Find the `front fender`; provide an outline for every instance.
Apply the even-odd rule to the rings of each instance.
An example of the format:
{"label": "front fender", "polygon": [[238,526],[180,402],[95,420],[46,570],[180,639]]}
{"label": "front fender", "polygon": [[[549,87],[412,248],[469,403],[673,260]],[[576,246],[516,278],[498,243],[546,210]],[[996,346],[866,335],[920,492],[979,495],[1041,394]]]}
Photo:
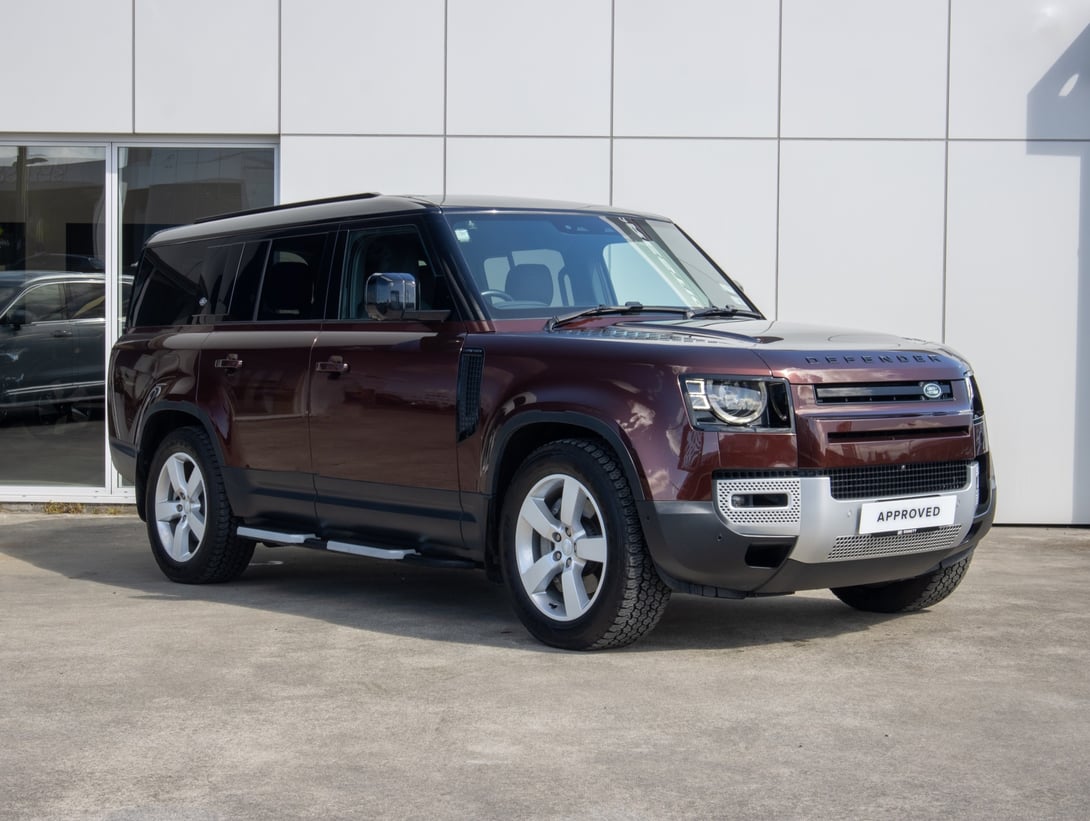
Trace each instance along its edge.
{"label": "front fender", "polygon": [[[497,496],[503,489],[498,486],[503,474],[500,469],[505,454],[513,441],[535,430],[546,431],[570,431],[569,435],[577,435],[580,430],[586,431],[605,441],[616,454],[634,496],[638,499],[646,498],[647,489],[642,471],[630,442],[622,429],[616,424],[585,412],[577,411],[529,409],[516,414],[506,420],[494,433],[483,455],[482,476],[489,496]],[[539,436],[530,436],[533,441],[539,441]],[[546,439],[554,437],[546,435]]]}

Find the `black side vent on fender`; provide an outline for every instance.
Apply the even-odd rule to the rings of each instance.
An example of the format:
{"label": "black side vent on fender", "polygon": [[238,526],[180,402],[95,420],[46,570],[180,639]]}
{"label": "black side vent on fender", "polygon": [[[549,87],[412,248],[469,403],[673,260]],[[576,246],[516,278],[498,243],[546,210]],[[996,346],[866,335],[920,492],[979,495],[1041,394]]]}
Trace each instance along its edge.
{"label": "black side vent on fender", "polygon": [[464,349],[460,357],[457,386],[457,441],[462,442],[477,430],[480,411],[481,385],[483,374],[484,351],[480,349]]}

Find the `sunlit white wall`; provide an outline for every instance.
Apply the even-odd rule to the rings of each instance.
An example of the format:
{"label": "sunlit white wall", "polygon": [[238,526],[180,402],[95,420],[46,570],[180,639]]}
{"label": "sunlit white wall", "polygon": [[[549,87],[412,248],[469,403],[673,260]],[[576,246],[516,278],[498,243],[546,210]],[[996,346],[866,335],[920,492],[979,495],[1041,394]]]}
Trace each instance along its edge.
{"label": "sunlit white wall", "polygon": [[985,393],[1001,487],[1001,521],[1090,524],[1090,263],[1079,259],[1080,244],[1090,248],[1090,0],[377,0],[1,0],[6,63],[15,69],[0,114],[0,134],[272,136],[280,140],[280,194],[283,201],[357,191],[511,193],[609,203],[671,214],[738,278],[767,313],[783,318],[875,327],[949,342],[974,360]]}

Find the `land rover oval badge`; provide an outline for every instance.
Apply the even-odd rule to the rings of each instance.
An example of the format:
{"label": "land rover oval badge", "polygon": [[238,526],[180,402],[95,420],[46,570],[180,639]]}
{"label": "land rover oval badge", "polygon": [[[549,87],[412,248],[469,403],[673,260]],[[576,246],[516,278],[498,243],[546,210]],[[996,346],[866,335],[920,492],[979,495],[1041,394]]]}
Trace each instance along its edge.
{"label": "land rover oval badge", "polygon": [[942,398],[943,392],[942,387],[938,384],[934,382],[929,382],[922,385],[922,391],[924,396],[930,400]]}

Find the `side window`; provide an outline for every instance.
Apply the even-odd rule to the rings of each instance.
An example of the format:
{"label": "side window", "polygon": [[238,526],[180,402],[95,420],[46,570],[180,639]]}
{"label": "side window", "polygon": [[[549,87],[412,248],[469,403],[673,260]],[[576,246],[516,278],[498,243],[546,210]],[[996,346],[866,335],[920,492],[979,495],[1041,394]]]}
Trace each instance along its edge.
{"label": "side window", "polygon": [[209,248],[205,265],[205,278],[208,283],[208,303],[206,309],[206,321],[217,321],[222,319],[228,314],[228,305],[239,267],[243,246],[242,242],[229,245],[213,246]]}
{"label": "side window", "polygon": [[27,324],[38,322],[64,320],[66,316],[63,286],[57,283],[35,286],[27,291],[18,301],[15,306],[16,310],[22,309],[25,313],[25,320]]}
{"label": "side window", "polygon": [[208,302],[208,284],[205,280],[204,265],[207,247],[201,243],[188,243],[177,245],[166,245],[146,249],[142,258],[134,291],[136,300],[133,321],[134,326],[157,326],[190,324],[196,316],[204,312]]}
{"label": "side window", "polygon": [[92,282],[75,282],[67,284],[66,289],[68,316],[73,319],[105,319],[105,292],[104,283]]}
{"label": "side window", "polygon": [[238,273],[233,286],[227,318],[232,321],[253,321],[257,302],[257,297],[270,246],[269,241],[254,241],[244,244],[238,266]]}
{"label": "side window", "polygon": [[339,303],[338,318],[368,320],[365,303],[366,280],[375,273],[407,273],[416,277],[418,303],[421,310],[442,310],[451,308],[452,302],[445,278],[440,276],[430,257],[420,234],[412,225],[351,231],[347,237],[344,272]]}
{"label": "side window", "polygon": [[270,246],[258,300],[257,321],[305,319],[321,318],[322,306],[320,301],[322,265],[328,234],[319,234],[273,240]]}

